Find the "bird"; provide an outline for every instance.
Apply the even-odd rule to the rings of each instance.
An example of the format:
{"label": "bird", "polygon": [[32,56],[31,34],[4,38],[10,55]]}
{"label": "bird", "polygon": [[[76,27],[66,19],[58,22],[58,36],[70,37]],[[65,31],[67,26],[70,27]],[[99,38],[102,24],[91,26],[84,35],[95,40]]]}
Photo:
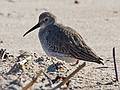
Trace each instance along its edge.
{"label": "bird", "polygon": [[26,32],[23,36],[23,37],[25,36],[32,31],[37,30],[35,29],[40,28],[39,31],[38,36],[42,47],[45,52],[48,56],[55,57],[60,60],[67,62],[73,63],[74,62],[78,63],[80,59],[81,60],[84,61],[93,62],[104,65],[103,60],[102,58],[96,55],[93,51],[85,42],[82,37],[77,31],[72,28],[68,26],[66,26],[62,24],[57,23],[56,16],[49,12],[44,12],[40,14],[38,23]]}

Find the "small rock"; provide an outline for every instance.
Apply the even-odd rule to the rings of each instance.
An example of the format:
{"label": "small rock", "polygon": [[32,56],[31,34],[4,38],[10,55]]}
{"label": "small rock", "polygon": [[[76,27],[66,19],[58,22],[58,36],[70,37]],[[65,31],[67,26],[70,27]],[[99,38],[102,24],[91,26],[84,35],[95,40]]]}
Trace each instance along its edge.
{"label": "small rock", "polygon": [[0,12],[0,16],[4,16],[4,14]]}
{"label": "small rock", "polygon": [[7,0],[7,1],[12,3],[16,1],[14,0]]}
{"label": "small rock", "polygon": [[11,13],[9,13],[8,12],[7,17],[10,17],[11,15]]}
{"label": "small rock", "polygon": [[119,12],[117,11],[113,11],[113,13],[117,14]]}
{"label": "small rock", "polygon": [[80,3],[76,0],[74,2],[75,4],[79,4]]}
{"label": "small rock", "polygon": [[105,19],[105,21],[109,21],[109,19]]}
{"label": "small rock", "polygon": [[3,43],[3,41],[0,41],[0,43]]}

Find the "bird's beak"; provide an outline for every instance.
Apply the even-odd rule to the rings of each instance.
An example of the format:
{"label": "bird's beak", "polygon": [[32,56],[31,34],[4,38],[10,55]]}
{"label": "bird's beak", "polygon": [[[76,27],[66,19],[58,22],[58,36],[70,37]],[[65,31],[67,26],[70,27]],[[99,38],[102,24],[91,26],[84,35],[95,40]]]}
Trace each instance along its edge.
{"label": "bird's beak", "polygon": [[40,24],[39,23],[34,26],[23,35],[23,37],[32,31],[40,27]]}

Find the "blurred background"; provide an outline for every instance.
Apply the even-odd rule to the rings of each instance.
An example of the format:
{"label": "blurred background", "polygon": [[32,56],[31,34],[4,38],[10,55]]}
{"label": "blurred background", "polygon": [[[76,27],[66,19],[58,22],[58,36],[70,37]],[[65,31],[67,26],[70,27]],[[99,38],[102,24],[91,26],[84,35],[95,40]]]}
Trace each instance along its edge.
{"label": "blurred background", "polygon": [[118,50],[117,56],[120,56],[120,52],[119,54],[120,48],[120,20],[120,0],[77,0],[79,1],[73,0],[0,0],[0,48],[5,48],[9,51],[14,54],[19,50],[25,50],[33,52],[38,52],[36,53],[42,54],[44,53],[40,45],[40,43],[38,37],[38,33],[39,29],[31,33],[25,37],[23,37],[23,34],[38,22],[38,18],[41,12],[48,11],[54,14],[57,18],[57,22],[71,27],[81,34],[85,41],[96,53],[104,58],[108,58],[112,56],[112,48],[116,46],[117,52]]}
{"label": "blurred background", "polygon": [[[87,63],[86,67],[81,70],[75,77],[71,79],[74,84],[71,84],[71,87],[76,86],[77,88],[77,84],[82,90],[82,88],[85,90],[89,89],[93,90],[118,90],[120,83],[116,84],[114,81],[115,78],[113,58],[112,55],[112,48],[115,47],[116,49],[116,61],[118,68],[118,76],[120,76],[120,44],[120,0],[0,0],[0,49],[2,48],[8,50],[6,51],[11,53],[10,54],[14,56],[18,56],[19,50],[27,51],[28,52],[35,53],[40,57],[45,54],[42,49],[38,38],[38,33],[39,29],[23,37],[23,34],[27,31],[37,23],[38,23],[38,18],[41,13],[47,11],[53,13],[57,18],[57,23],[60,23],[70,27],[77,31],[84,39],[87,45],[91,47],[96,53],[98,55],[102,58],[104,59],[105,66],[101,65],[89,63]],[[0,60],[0,70],[3,75],[0,76],[0,87],[9,86],[8,83],[9,83],[13,84],[8,80],[11,79],[7,77],[5,72],[8,71],[13,65],[15,61],[16,64],[16,59],[12,60],[7,59],[9,60]],[[41,64],[34,64],[37,62],[34,60],[28,60],[33,62],[35,62],[31,64],[32,66],[32,70],[42,69],[36,66]],[[39,59],[44,61],[45,68],[47,65],[51,63],[53,64],[52,60],[48,59],[49,63],[45,61],[47,60]],[[41,85],[45,84],[42,82],[38,82],[39,89]],[[24,81],[24,75],[23,74],[23,78],[21,77],[20,81]],[[26,82],[28,80],[28,81],[32,79],[31,77],[28,78],[30,79],[26,78]],[[15,79],[15,75],[11,75],[12,79]],[[33,76],[34,74],[29,71],[27,72],[32,74]],[[69,71],[72,71],[68,65]],[[2,77],[4,76],[8,78],[7,79]],[[22,87],[27,84],[25,84],[24,82]],[[44,56],[44,58],[46,58],[47,59],[48,58]],[[75,69],[75,67],[73,68],[71,69]]]}

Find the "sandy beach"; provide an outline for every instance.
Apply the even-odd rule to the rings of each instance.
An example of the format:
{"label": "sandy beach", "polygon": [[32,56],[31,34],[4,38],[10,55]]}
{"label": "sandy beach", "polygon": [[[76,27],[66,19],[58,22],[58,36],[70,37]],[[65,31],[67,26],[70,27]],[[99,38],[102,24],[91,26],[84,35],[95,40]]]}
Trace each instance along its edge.
{"label": "sandy beach", "polygon": [[[38,38],[38,31],[40,30],[36,30],[25,37],[22,35],[38,22],[39,15],[43,12],[46,11],[53,13],[57,18],[57,22],[69,26],[77,31],[84,39],[88,46],[90,46],[95,52],[98,55],[104,59],[104,65],[105,66],[87,62],[85,67],[79,72],[71,79],[70,87],[67,87],[71,90],[88,90],[86,89],[93,90],[119,90],[120,88],[119,82],[113,82],[115,79],[114,66],[112,53],[112,48],[115,47],[116,49],[116,64],[117,62],[119,80],[120,82],[120,27],[120,0],[78,0],[78,3],[75,3],[75,0],[1,0],[0,3],[0,36],[0,49],[4,49],[15,57],[19,56],[19,50],[23,50],[27,52],[33,53],[37,53],[38,57],[42,57],[45,58],[42,63],[45,63],[46,67],[47,68],[53,62],[48,61],[49,65],[45,62],[46,58],[44,51],[43,51]],[[10,82],[5,81],[3,77],[2,78],[3,73],[10,71],[3,68],[10,63],[11,67],[15,64],[15,60],[13,64],[11,61],[6,61],[4,64],[1,58],[0,68],[2,68],[0,71],[2,75],[0,75],[0,82],[1,82],[3,79],[4,83],[0,83],[0,89],[5,90],[9,89],[5,85]],[[37,82],[36,86],[32,86],[32,90],[43,90],[41,89],[36,89],[33,87],[37,87],[42,82]],[[105,83],[110,83],[108,82],[112,82],[112,84],[107,84]],[[14,90],[19,90],[22,88],[18,88]],[[23,87],[24,83],[19,87]],[[68,65],[69,68],[73,68],[72,67]],[[70,70],[74,70],[77,66],[74,68]],[[71,72],[66,73],[70,75]],[[29,76],[30,80],[32,79]],[[35,59],[35,57],[32,58]],[[46,80],[45,83],[47,82]],[[77,85],[76,87],[74,86]],[[78,87],[80,88],[75,88]]]}

